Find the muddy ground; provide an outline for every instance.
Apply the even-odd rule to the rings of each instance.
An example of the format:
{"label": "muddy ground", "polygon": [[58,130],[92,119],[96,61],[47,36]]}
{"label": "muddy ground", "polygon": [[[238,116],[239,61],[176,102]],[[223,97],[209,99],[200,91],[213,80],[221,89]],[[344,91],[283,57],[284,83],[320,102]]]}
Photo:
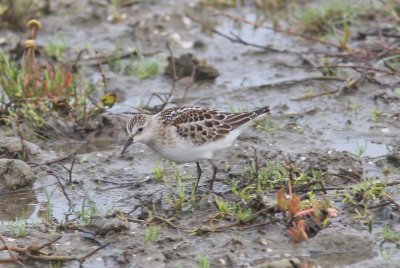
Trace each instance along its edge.
{"label": "muddy ground", "polygon": [[[253,126],[243,133],[232,147],[219,155],[215,161],[220,170],[212,193],[207,191],[212,169],[204,162],[204,174],[195,204],[189,202],[196,170],[194,163],[173,166],[144,145],[134,144],[123,158],[119,155],[126,138],[125,123],[129,116],[145,105],[153,93],[168,93],[173,81],[160,73],[156,78],[141,80],[134,76],[111,71],[107,64],[103,64],[109,90],[116,93],[118,103],[91,122],[99,128],[79,141],[67,125],[59,124],[60,132],[48,141],[26,136],[27,141],[35,144],[31,163],[49,163],[42,166],[33,165],[38,176],[32,187],[0,193],[0,231],[10,245],[26,246],[45,243],[61,235],[60,239],[44,250],[55,255],[80,257],[105,244],[110,244],[84,260],[82,267],[200,267],[199,259],[205,259],[214,267],[400,267],[400,253],[396,242],[383,242],[382,230],[389,228],[394,232],[400,232],[399,194],[400,186],[395,183],[400,180],[400,115],[399,76],[376,72],[373,79],[364,79],[363,74],[344,67],[338,76],[329,79],[311,66],[310,62],[321,62],[322,55],[339,53],[337,49],[305,39],[237,22],[223,16],[211,16],[216,12],[235,14],[252,21],[262,18],[268,26],[276,13],[294,12],[290,8],[263,12],[250,4],[234,8],[219,8],[202,6],[196,1],[147,1],[118,9],[106,1],[52,1],[52,14],[39,17],[43,25],[37,39],[40,46],[60,36],[69,41],[63,62],[74,62],[78,51],[89,48],[83,57],[94,57],[96,49],[103,54],[113,54],[118,42],[123,52],[138,51],[167,64],[166,59],[170,54],[165,44],[169,42],[174,55],[192,53],[217,69],[220,75],[213,81],[178,80],[168,107],[176,105],[204,106],[227,111],[251,110],[267,105],[271,105],[271,114],[261,127]],[[282,213],[271,213],[245,224],[228,225],[234,220],[227,218],[213,222],[209,219],[217,213],[215,198],[234,200],[231,188],[233,178],[246,186],[245,172],[255,160],[254,147],[260,163],[289,161],[305,172],[316,168],[324,173],[324,187],[341,188],[317,193],[319,197],[328,199],[339,212],[321,232],[303,243],[296,242],[289,236]],[[378,198],[366,215],[357,214],[353,205],[343,202],[343,193],[368,178],[394,184],[386,188],[393,202]],[[174,172],[181,171],[187,199],[179,211],[166,200],[177,193]],[[27,35],[10,29],[1,29],[2,49],[7,52]],[[88,80],[98,84],[102,79],[95,61],[82,61],[80,71]],[[194,20],[214,23],[217,31],[266,48],[259,48],[230,40],[216,33],[211,33]],[[352,33],[351,46],[356,48],[371,40],[357,40],[357,32],[366,32],[376,28],[374,22],[359,25]],[[18,144],[18,138],[5,141],[6,137],[16,137],[7,125],[0,127],[1,148]],[[14,233],[16,218],[27,222],[27,237],[17,237]],[[306,96],[343,89],[350,77],[358,80],[357,87],[310,98]],[[49,267],[60,264],[30,260],[23,262],[28,267]],[[165,166],[167,171],[163,181],[156,180],[153,169]],[[267,206],[275,204],[276,190],[271,189],[266,195]],[[72,158],[48,164],[77,150],[74,164],[71,169]],[[154,241],[148,241],[149,227],[159,233]],[[77,267],[79,263],[73,260],[62,263],[61,267]],[[63,190],[55,176],[49,175],[48,168],[60,176]],[[162,103],[154,97],[148,106],[154,107]],[[45,219],[50,205],[52,209],[51,222]],[[87,221],[80,217],[84,208],[89,215]],[[18,267],[20,264],[8,263],[3,267]],[[117,11],[120,18],[119,22],[112,21]],[[0,257],[7,258],[7,251],[2,251]],[[322,1],[312,1],[316,6]]]}

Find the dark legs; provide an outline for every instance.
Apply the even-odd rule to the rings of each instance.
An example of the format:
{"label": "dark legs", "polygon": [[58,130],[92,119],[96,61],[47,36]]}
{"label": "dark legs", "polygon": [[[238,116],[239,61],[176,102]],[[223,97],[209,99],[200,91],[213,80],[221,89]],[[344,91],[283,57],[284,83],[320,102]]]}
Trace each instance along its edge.
{"label": "dark legs", "polygon": [[194,194],[196,194],[200,178],[201,177],[202,171],[200,167],[199,162],[196,162],[197,168],[197,180],[194,191]]}
{"label": "dark legs", "polygon": [[[197,170],[197,179],[196,184],[194,190],[194,194],[196,194],[200,179],[202,173],[202,169],[201,168],[199,162],[196,162]],[[217,171],[218,171],[217,167],[213,162],[209,161],[209,162],[212,166],[213,170],[212,179],[211,178],[210,188],[208,188],[212,191],[213,186],[216,176]]]}
{"label": "dark legs", "polygon": [[218,171],[217,167],[213,162],[209,160],[209,162],[212,166],[213,170],[213,173],[210,185],[210,188],[209,188],[212,192],[213,190],[213,186],[216,176],[217,171]]}

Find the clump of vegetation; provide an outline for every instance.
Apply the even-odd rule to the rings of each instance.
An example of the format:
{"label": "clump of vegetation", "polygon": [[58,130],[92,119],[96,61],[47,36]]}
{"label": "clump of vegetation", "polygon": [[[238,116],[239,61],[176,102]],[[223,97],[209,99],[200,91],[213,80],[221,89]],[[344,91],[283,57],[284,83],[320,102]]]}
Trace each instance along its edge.
{"label": "clump of vegetation", "polygon": [[16,237],[22,237],[20,238],[26,237],[27,233],[27,227],[25,219],[16,218],[16,219],[11,225],[11,233]]}
{"label": "clump of vegetation", "polygon": [[[82,202],[81,208],[79,212],[78,210],[76,213],[77,217],[82,225],[87,225],[93,217],[98,216],[101,214],[94,201],[87,198],[87,196],[85,196]],[[89,204],[87,204],[87,199],[88,201]]]}
{"label": "clump of vegetation", "polygon": [[154,180],[157,182],[162,182],[166,174],[166,170],[165,166],[162,167],[156,166],[153,168],[153,172]]}
{"label": "clump of vegetation", "polygon": [[353,21],[355,17],[356,17],[363,13],[363,7],[359,5],[348,3],[350,2],[342,0],[340,1],[325,1],[323,4],[316,7],[310,7],[303,11],[300,15],[299,19],[300,27],[302,31],[310,34],[321,35],[331,33],[335,33],[336,29],[343,29]]}
{"label": "clump of vegetation", "polygon": [[246,171],[246,176],[253,179],[254,178],[257,184],[257,189],[262,190],[271,189],[277,186],[283,185],[288,177],[288,173],[285,167],[281,164],[277,162],[267,162],[263,167],[257,168],[254,164],[248,167]]}
{"label": "clump of vegetation", "polygon": [[153,242],[157,241],[161,233],[161,231],[159,227],[155,227],[154,225],[150,224],[147,229],[145,235],[145,242]]}
{"label": "clump of vegetation", "polygon": [[399,242],[400,240],[400,232],[396,232],[390,229],[390,228],[387,224],[382,231],[381,234],[381,235],[384,240],[394,241],[395,242]]}
{"label": "clump of vegetation", "polygon": [[131,68],[130,72],[140,79],[141,80],[151,78],[153,78],[159,74],[161,69],[159,63],[156,59],[152,58],[141,58],[136,62],[135,62]]}
{"label": "clump of vegetation", "polygon": [[[257,216],[253,212],[252,208],[247,206],[242,202],[230,202],[223,200],[219,198],[215,198],[215,203],[219,212],[213,216],[213,219],[225,219],[230,218],[240,223],[247,223],[255,220]],[[245,200],[249,200],[251,198],[255,198],[255,196],[242,194]]]}
{"label": "clump of vegetation", "polygon": [[[217,211],[209,220],[214,223],[217,220],[227,220],[233,222],[217,227],[213,224],[211,229],[203,228],[198,228],[193,232],[199,236],[205,231],[212,231],[218,228],[226,228],[226,226],[233,226],[257,221],[262,217],[270,213],[282,212],[288,228],[288,233],[295,241],[300,242],[306,240],[310,237],[314,236],[317,232],[329,224],[329,218],[337,216],[338,212],[327,198],[318,198],[314,192],[312,187],[321,187],[320,182],[323,175],[320,171],[314,170],[307,172],[303,172],[288,161],[285,165],[277,163],[271,163],[267,162],[265,166],[257,167],[253,165],[244,173],[246,185],[244,186],[236,179],[232,179],[231,189],[233,194],[232,199],[224,199],[217,196],[214,200]],[[305,185],[307,185],[308,192],[306,199],[292,192],[292,188],[297,189]],[[275,193],[277,187],[281,187],[277,195],[277,200],[276,204],[271,203],[268,197],[271,193]],[[285,192],[284,184],[289,184],[289,193]]]}
{"label": "clump of vegetation", "polygon": [[48,56],[52,57],[57,61],[59,61],[63,59],[65,51],[66,51],[69,45],[68,46],[68,42],[65,38],[58,36],[60,35],[56,35],[56,38],[51,42],[45,44],[44,49],[44,50]]}
{"label": "clump of vegetation", "polygon": [[355,142],[356,145],[356,149],[354,154],[359,157],[360,157],[366,152],[367,148],[367,142],[366,144],[365,140],[363,144],[359,144],[357,140]]}
{"label": "clump of vegetation", "polygon": [[198,253],[197,259],[199,266],[197,267],[202,268],[208,268],[210,267],[210,263],[207,257],[202,253],[200,253],[199,255]]}
{"label": "clump of vegetation", "polygon": [[[194,192],[189,199],[186,195],[185,189],[186,189],[184,181],[186,179],[188,179],[183,176],[182,170],[174,166],[174,174],[168,178],[167,183],[171,193],[164,196],[164,197],[168,204],[175,208],[175,212],[177,212],[181,211],[183,207],[187,204],[193,204],[194,200]],[[176,193],[173,189],[173,183],[177,184],[176,185]]]}
{"label": "clump of vegetation", "polygon": [[60,64],[52,64],[48,63],[43,66],[38,64],[35,59],[36,39],[37,32],[42,26],[40,22],[36,20],[32,20],[28,22],[28,27],[31,31],[31,38],[25,41],[25,51],[23,64],[21,65],[8,59],[4,53],[0,50],[0,84],[2,88],[2,92],[0,96],[0,112],[5,115],[2,120],[7,122],[4,118],[8,116],[18,115],[16,117],[26,123],[30,123],[31,127],[37,130],[46,126],[51,129],[53,126],[47,124],[49,116],[61,117],[67,120],[72,121],[76,124],[86,124],[89,118],[101,112],[104,108],[91,103],[89,97],[97,87],[91,86],[84,88],[80,87],[78,78],[72,72],[69,68]]}
{"label": "clump of vegetation", "polygon": [[23,30],[24,23],[28,18],[38,14],[42,10],[47,12],[49,8],[49,1],[46,1],[46,5],[42,7],[39,5],[38,1],[32,0],[10,0],[6,1],[0,1],[0,28],[6,27],[15,28],[19,30]]}
{"label": "clump of vegetation", "polygon": [[289,197],[285,194],[285,190],[283,187],[278,191],[277,198],[277,205],[280,211],[284,213],[285,218],[288,223],[288,234],[297,242],[305,241],[316,234],[316,232],[329,224],[329,218],[337,216],[338,212],[330,203],[328,200],[318,200],[312,192],[308,192],[308,199],[301,200],[301,196],[292,193]]}
{"label": "clump of vegetation", "polygon": [[53,210],[52,193],[50,194],[46,189],[44,190],[46,197],[47,201],[45,205],[45,210],[43,219],[44,223],[48,224],[52,224],[54,219]]}
{"label": "clump of vegetation", "polygon": [[115,46],[114,56],[108,62],[110,68],[113,72],[126,74],[129,75],[133,75],[137,77],[141,80],[154,78],[159,74],[162,68],[163,63],[159,60],[155,58],[151,57],[146,57],[142,56],[136,57],[131,57],[125,60],[122,60],[122,50],[118,41]]}
{"label": "clump of vegetation", "polygon": [[368,205],[372,202],[387,196],[385,184],[378,180],[374,180],[368,179],[365,181],[357,184],[353,186],[351,190],[344,195],[343,203],[348,203],[355,206],[363,206]]}
{"label": "clump of vegetation", "polygon": [[280,128],[280,126],[275,124],[277,123],[275,122],[267,115],[267,116],[261,119],[258,119],[255,123],[255,128],[258,130],[262,131],[271,132],[278,131]]}

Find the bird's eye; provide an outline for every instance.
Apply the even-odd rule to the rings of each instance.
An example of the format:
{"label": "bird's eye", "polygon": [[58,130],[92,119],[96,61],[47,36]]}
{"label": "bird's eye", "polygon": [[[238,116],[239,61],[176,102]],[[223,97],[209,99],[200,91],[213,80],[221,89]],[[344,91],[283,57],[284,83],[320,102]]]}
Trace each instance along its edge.
{"label": "bird's eye", "polygon": [[139,128],[138,129],[139,132],[143,131],[143,127],[141,127]]}

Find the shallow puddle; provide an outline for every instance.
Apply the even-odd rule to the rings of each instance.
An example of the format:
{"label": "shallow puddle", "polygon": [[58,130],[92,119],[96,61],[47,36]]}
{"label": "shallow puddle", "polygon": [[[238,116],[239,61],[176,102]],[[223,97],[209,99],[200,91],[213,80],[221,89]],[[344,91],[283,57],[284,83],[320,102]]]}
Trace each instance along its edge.
{"label": "shallow puddle", "polygon": [[384,156],[390,152],[391,147],[385,144],[374,143],[365,139],[356,139],[348,138],[346,139],[337,139],[333,141],[332,148],[338,151],[345,151],[349,152],[358,156],[373,157],[377,157]]}

